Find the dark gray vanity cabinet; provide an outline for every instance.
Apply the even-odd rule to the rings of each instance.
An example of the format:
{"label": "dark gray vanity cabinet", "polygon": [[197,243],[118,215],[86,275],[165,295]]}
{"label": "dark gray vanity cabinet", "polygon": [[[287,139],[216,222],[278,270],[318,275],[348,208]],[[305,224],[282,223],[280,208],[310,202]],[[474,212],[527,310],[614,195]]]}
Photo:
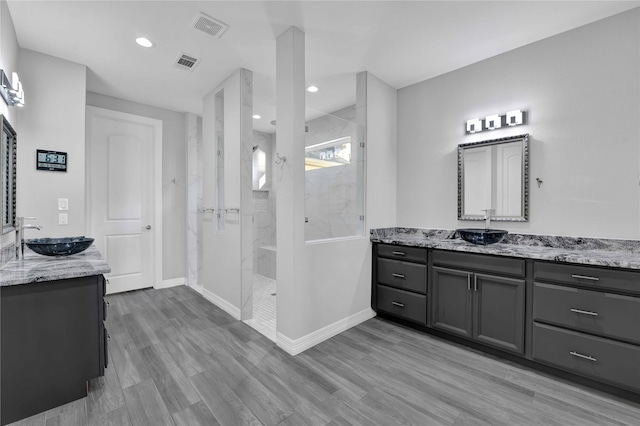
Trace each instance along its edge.
{"label": "dark gray vanity cabinet", "polygon": [[103,375],[107,361],[106,332],[103,321],[106,317],[106,306],[104,301],[105,281],[102,275],[0,287],[1,360],[1,424],[4,425],[86,396],[88,380]]}
{"label": "dark gray vanity cabinet", "polygon": [[423,325],[427,324],[427,249],[422,248],[398,246],[377,243],[374,247],[372,306],[376,311],[387,313],[402,319]]}
{"label": "dark gray vanity cabinet", "polygon": [[432,254],[432,319],[431,324],[435,328],[518,354],[524,354],[525,306],[525,260],[518,259],[434,250]]}
{"label": "dark gray vanity cabinet", "polygon": [[640,272],[545,262],[534,262],[533,305],[533,344],[532,357],[536,361],[638,392],[640,388]]}

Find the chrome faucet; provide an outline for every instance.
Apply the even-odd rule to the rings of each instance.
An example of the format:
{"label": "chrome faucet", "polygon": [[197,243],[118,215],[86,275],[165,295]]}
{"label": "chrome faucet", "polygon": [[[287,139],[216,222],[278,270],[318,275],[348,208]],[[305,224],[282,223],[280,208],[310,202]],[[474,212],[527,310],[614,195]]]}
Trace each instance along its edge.
{"label": "chrome faucet", "polygon": [[16,231],[15,235],[16,255],[17,259],[24,259],[24,229],[36,229],[41,231],[42,227],[38,225],[24,224],[25,219],[33,220],[37,219],[34,217],[16,217]]}
{"label": "chrome faucet", "polygon": [[481,210],[485,212],[485,219],[484,217],[485,223],[485,228],[486,230],[490,229],[491,216],[495,214],[495,209],[484,209],[486,210]]}

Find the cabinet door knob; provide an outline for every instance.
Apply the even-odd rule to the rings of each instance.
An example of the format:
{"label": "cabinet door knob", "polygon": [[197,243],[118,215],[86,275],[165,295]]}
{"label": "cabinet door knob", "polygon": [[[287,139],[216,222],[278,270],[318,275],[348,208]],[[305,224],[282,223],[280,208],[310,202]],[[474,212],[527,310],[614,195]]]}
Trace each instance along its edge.
{"label": "cabinet door knob", "polygon": [[571,351],[570,353],[571,355],[576,357],[594,362],[598,361],[597,360],[597,359],[590,356],[581,354],[574,351]]}
{"label": "cabinet door knob", "polygon": [[598,314],[597,312],[581,310],[581,309],[572,308],[570,311],[575,313],[593,316],[598,316]]}
{"label": "cabinet door knob", "polygon": [[392,305],[403,308],[406,306],[402,303],[394,301],[391,301]]}

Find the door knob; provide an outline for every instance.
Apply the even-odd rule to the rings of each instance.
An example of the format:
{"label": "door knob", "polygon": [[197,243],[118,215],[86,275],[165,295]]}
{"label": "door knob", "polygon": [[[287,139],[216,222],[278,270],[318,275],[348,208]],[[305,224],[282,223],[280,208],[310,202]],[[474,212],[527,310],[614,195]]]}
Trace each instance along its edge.
{"label": "door knob", "polygon": [[140,228],[142,229],[151,230],[151,225],[147,225],[147,226]]}

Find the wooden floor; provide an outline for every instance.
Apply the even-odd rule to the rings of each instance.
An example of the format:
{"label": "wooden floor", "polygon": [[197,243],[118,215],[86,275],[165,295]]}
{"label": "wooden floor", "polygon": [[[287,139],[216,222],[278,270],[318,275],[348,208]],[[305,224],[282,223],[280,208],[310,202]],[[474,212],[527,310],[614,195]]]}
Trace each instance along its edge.
{"label": "wooden floor", "polygon": [[189,288],[178,287],[161,290],[145,290],[109,296],[110,305],[107,325],[111,338],[109,349],[110,363],[105,376],[91,382],[88,397],[20,421],[18,425],[261,425],[408,425],[640,425],[640,405],[556,380],[531,371],[436,339],[375,317],[295,357],[287,355],[261,334],[239,321],[233,319]]}

